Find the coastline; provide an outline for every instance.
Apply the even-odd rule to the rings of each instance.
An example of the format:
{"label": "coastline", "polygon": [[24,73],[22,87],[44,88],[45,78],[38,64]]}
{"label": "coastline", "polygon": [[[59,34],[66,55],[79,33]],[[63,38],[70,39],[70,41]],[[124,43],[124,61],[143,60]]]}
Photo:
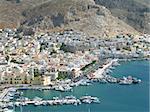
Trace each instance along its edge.
{"label": "coastline", "polygon": [[121,62],[122,61],[141,61],[145,60],[150,61],[150,58],[131,58],[127,59],[117,59]]}
{"label": "coastline", "polygon": [[[20,89],[24,90],[28,89],[43,90],[48,90],[53,89],[49,86],[36,85],[26,84],[21,84],[17,85],[10,85],[4,86],[3,84],[3,88],[4,90],[7,89],[12,88],[16,89]],[[141,59],[131,58],[133,59],[116,59],[112,60],[107,64],[102,67],[104,68],[98,69],[98,72],[100,70],[100,75],[102,75],[107,71],[105,70],[109,69],[110,65],[111,67],[113,63],[118,61],[119,62],[134,61],[141,61],[146,60],[150,61],[150,58],[141,58],[143,59],[139,58]],[[99,78],[104,78],[102,77],[95,77],[96,79]]]}
{"label": "coastline", "polygon": [[[148,112],[148,95],[149,97],[148,90],[148,82],[147,84],[148,78],[148,62],[147,61],[139,61],[135,62],[129,62],[121,63],[121,65],[116,68],[112,74],[117,74],[119,73],[121,75],[125,74],[127,75],[134,74],[134,76],[142,78],[142,83],[137,85],[131,85],[123,86],[116,84],[101,84],[98,82],[90,86],[83,86],[75,87],[73,91],[74,92],[63,92],[47,90],[45,91],[40,91],[28,90],[23,91],[25,97],[34,98],[34,96],[35,95],[45,99],[47,99],[51,98],[55,96],[60,96],[64,97],[68,95],[73,95],[77,97],[82,97],[80,96],[87,95],[96,96],[100,98],[102,103],[98,104],[85,104],[76,106],[72,105],[68,106],[58,106],[57,108],[54,106],[38,106],[38,110],[35,106],[30,106],[23,107],[24,112],[25,111],[30,110],[38,112],[41,112],[43,108],[44,110],[45,108],[45,112],[49,112],[49,110],[57,112],[68,112],[73,110],[75,112],[87,112],[88,108],[93,112],[99,112],[99,110],[106,112],[111,111],[109,112],[117,111],[115,112],[120,111],[131,112],[140,110],[146,112]],[[140,69],[142,64],[144,68],[145,65],[145,62],[146,62],[146,68]],[[132,68],[127,70],[129,71],[127,72],[126,73],[126,68]],[[16,112],[20,112],[18,107],[16,111]],[[134,68],[138,69],[139,70],[135,72]],[[31,92],[33,94],[35,94],[31,96]],[[136,67],[132,66],[135,65]],[[122,72],[119,71],[121,70]],[[144,75],[139,75],[142,74]],[[133,95],[128,95],[131,94]]]}
{"label": "coastline", "polygon": [[[16,86],[12,85],[5,87],[7,88],[3,87],[5,88],[2,92],[0,96],[0,101],[2,101],[2,100],[7,94],[8,93],[13,89],[18,90],[56,90],[54,88],[49,86],[35,85],[27,85],[23,84],[25,85],[14,85]],[[94,73],[96,73],[100,71],[100,73],[96,75],[99,75],[95,77],[93,78],[95,79],[99,79],[100,77],[100,79],[104,77],[105,76],[103,76],[107,69],[109,69],[115,62],[120,61],[118,62],[127,61],[133,61],[146,60],[150,60],[146,58],[147,59],[144,58],[142,59],[137,59],[139,60],[131,59],[117,59],[111,60],[108,64],[104,64],[103,67],[104,68],[99,69]],[[80,85],[81,84],[77,85],[80,86]]]}
{"label": "coastline", "polygon": [[[26,89],[35,89],[35,90],[39,90],[42,89],[42,90],[50,90],[50,89],[53,89],[50,86],[42,86],[42,85],[29,85],[28,83],[26,86],[25,84],[19,84],[19,85],[9,85],[9,86],[6,86],[6,88],[8,88],[9,89],[10,87],[13,87],[14,89],[24,89],[25,91]],[[102,68],[98,70],[98,73],[100,71],[100,74],[99,75],[101,76],[101,75],[103,75],[106,69],[107,69],[114,64],[114,62],[117,62],[118,61],[118,59],[113,59],[113,60],[111,60],[109,63],[105,65],[104,63],[103,68]],[[101,77],[95,77],[95,78],[101,78]],[[103,78],[103,77],[102,77]],[[5,88],[5,87],[4,88]]]}
{"label": "coastline", "polygon": [[[40,89],[39,93],[41,91]],[[33,89],[33,88],[32,87],[32,89]],[[29,91],[30,91],[30,90],[29,89]],[[43,92],[44,92],[44,91],[43,90]]]}

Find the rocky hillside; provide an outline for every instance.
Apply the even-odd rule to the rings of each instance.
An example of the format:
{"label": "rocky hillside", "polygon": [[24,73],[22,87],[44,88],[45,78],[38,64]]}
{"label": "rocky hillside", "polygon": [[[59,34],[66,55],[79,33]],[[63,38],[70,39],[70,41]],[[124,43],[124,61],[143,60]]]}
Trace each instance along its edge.
{"label": "rocky hillside", "polygon": [[0,28],[11,27],[9,28],[15,27],[20,25],[20,21],[24,19],[23,15],[22,17],[22,12],[27,9],[38,6],[38,5],[42,5],[41,4],[46,2],[50,0],[0,0]]}
{"label": "rocky hillside", "polygon": [[119,33],[138,33],[136,30],[124,22],[113,16],[109,10],[103,6],[99,4],[97,5],[94,0],[1,0],[0,3],[0,27],[22,27],[26,27],[39,29],[44,30],[50,30],[61,29],[59,30],[67,29],[71,29],[78,30],[82,31],[91,36],[97,36],[102,37],[115,35]]}
{"label": "rocky hillside", "polygon": [[148,0],[95,0],[96,4],[102,5],[109,9],[112,13],[113,16],[117,17],[121,20],[122,20],[128,24],[133,27],[137,30],[141,32],[149,33],[150,35],[150,23],[149,25],[150,21],[150,1]]}

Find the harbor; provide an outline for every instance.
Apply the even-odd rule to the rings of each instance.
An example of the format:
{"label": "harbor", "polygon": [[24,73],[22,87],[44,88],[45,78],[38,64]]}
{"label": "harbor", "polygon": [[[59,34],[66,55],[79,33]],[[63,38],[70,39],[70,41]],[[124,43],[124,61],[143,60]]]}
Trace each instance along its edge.
{"label": "harbor", "polygon": [[70,95],[72,96],[67,96],[63,98],[55,97],[51,98],[53,99],[45,100],[41,99],[43,98],[36,97],[33,99],[24,98],[20,99],[15,99],[18,101],[14,102],[3,102],[5,103],[1,104],[1,108],[11,107],[16,106],[23,106],[32,105],[37,106],[44,105],[42,106],[47,105],[52,105],[50,106],[55,105],[79,105],[83,103],[100,103],[100,102],[99,98],[91,96],[83,96],[80,98],[79,99],[74,96]]}
{"label": "harbor", "polygon": [[107,0],[0,0],[0,67],[0,112],[150,112],[150,93],[149,89],[150,83],[150,33],[147,25],[150,21],[148,21],[149,11],[148,0],[115,0],[111,1]]}
{"label": "harbor", "polygon": [[[100,103],[97,104],[93,103],[89,104],[87,103],[76,106],[74,105],[65,105],[54,107],[56,106],[40,106],[36,107],[33,105],[23,106],[23,112],[25,112],[28,110],[39,112],[40,112],[44,109],[45,112],[49,112],[49,110],[56,112],[66,112],[74,110],[74,112],[80,112],[78,111],[87,112],[90,110],[92,112],[97,112],[101,111],[106,112],[110,110],[113,111],[119,111],[121,110],[127,112],[139,111],[140,110],[144,112],[148,112],[148,101],[147,97],[149,96],[148,87],[149,87],[148,68],[148,63],[150,62],[144,61],[135,61],[131,62],[120,63],[121,65],[116,67],[111,74],[112,76],[117,77],[123,77],[123,76],[127,77],[133,73],[133,77],[141,77],[142,79],[142,83],[136,85],[132,84],[128,86],[128,85],[110,84],[99,84],[99,82],[94,82],[96,83],[89,86],[81,86],[73,88],[73,92],[63,92],[47,90],[44,91],[24,90],[24,94],[23,96],[31,98],[29,99],[34,99],[35,95],[41,98],[47,99],[51,98],[51,99],[56,96],[60,96],[64,97],[70,95],[77,96],[75,97],[79,98],[87,94],[88,95],[95,96],[99,98],[100,98]],[[16,112],[20,112],[20,107],[16,107]],[[134,70],[135,68],[139,70],[135,71]],[[128,108],[125,107],[128,105]],[[143,69],[139,69],[142,67]]]}
{"label": "harbor", "polygon": [[74,96],[70,95],[72,96],[65,96],[64,98],[54,97],[52,99],[44,100],[42,98],[36,97],[33,99],[19,97],[18,99],[15,99],[15,101],[11,101],[13,100],[9,101],[7,99],[7,101],[3,99],[4,100],[0,102],[0,110],[1,108],[0,112],[3,111],[1,112],[6,111],[4,112],[9,111],[10,111],[14,112],[14,108],[17,107],[32,105],[37,106],[51,106],[62,105],[60,106],[65,105],[75,105],[75,106],[83,104],[87,104],[98,103],[96,104],[100,103],[100,102],[99,98],[92,96],[83,96],[79,98],[79,99]]}
{"label": "harbor", "polygon": [[[54,106],[53,108],[54,105],[59,105],[61,109],[62,108],[66,108],[63,106],[68,105],[70,105],[70,107],[75,108],[77,104],[78,106],[76,107],[78,107],[82,110],[81,108],[83,104],[84,105],[89,104],[89,106],[92,110],[92,105],[95,105],[95,104],[87,99],[84,99],[84,100],[80,97],[91,95],[91,97],[94,96],[101,99],[100,102],[101,103],[96,104],[96,105],[102,106],[100,105],[104,105],[105,100],[108,101],[111,99],[107,98],[102,98],[103,96],[103,92],[99,94],[95,94],[98,92],[95,92],[101,90],[106,91],[102,89],[105,88],[107,85],[107,88],[112,88],[117,87],[112,94],[116,93],[114,92],[116,91],[120,91],[119,88],[121,89],[122,87],[123,90],[121,91],[125,91],[127,89],[123,89],[127,86],[121,86],[121,84],[119,84],[119,82],[113,84],[113,85],[107,83],[111,83],[107,81],[112,78],[109,77],[116,77],[117,72],[114,72],[119,69],[122,65],[119,66],[112,66],[117,68],[114,68],[116,69],[109,67],[113,70],[112,71],[108,77],[108,80],[105,79],[90,79],[92,80],[86,79],[86,81],[91,85],[87,86],[83,86],[84,84],[79,86],[75,86],[80,82],[80,83],[85,81],[83,79],[76,84],[73,83],[71,86],[73,87],[72,90],[73,91],[64,92],[52,89],[52,86],[51,88],[41,87],[22,87],[22,90],[21,87],[16,91],[16,89],[15,88],[7,89],[5,89],[4,93],[6,93],[1,96],[4,96],[3,99],[9,98],[6,96],[12,96],[9,94],[9,90],[11,90],[11,94],[13,91],[14,93],[21,92],[19,93],[23,95],[23,100],[22,101],[16,100],[10,100],[11,103],[9,103],[9,110],[13,110],[14,106],[16,108],[16,112],[20,112],[20,106],[21,107],[22,107],[24,111],[23,112],[27,109],[25,108],[31,107],[35,109],[35,106],[37,106],[42,109],[43,108],[50,108],[53,110]],[[134,75],[135,76],[129,77],[130,74],[126,72],[121,73],[123,74],[127,74],[123,76],[118,76],[117,79],[119,79],[122,81],[128,79],[133,80],[134,78],[135,77],[139,75],[137,74],[148,74],[142,71],[140,72],[132,72],[130,69],[130,73]],[[74,96],[75,99],[76,97],[76,100],[70,100],[73,101],[77,101],[77,99],[80,100],[80,102],[78,103],[74,103],[76,102],[69,104],[63,103],[62,105],[59,101],[65,100],[64,99],[68,96]],[[129,84],[132,88],[129,87],[129,93],[135,88],[143,85],[144,83],[145,85],[145,79],[143,79],[141,84],[134,86],[134,84]],[[54,101],[58,102],[58,103],[58,104],[50,105],[49,103],[45,103],[51,100],[51,102]],[[61,81],[61,85],[65,82],[65,83],[69,84],[69,80],[66,81]],[[100,84],[103,83],[99,81],[103,81],[106,83],[104,84]],[[133,62],[124,62],[127,63],[135,63]],[[46,95],[46,100],[45,98],[43,99],[44,96]],[[40,112],[40,110],[35,110],[38,112]],[[94,88],[100,88],[95,90]],[[35,97],[35,95],[37,95],[38,98]],[[5,104],[3,101],[1,104]],[[34,95],[31,97],[32,93]],[[2,108],[6,110],[8,109],[4,108]],[[84,89],[84,88],[88,88],[89,89]],[[5,102],[8,102],[6,99]],[[126,71],[126,67],[125,70],[123,71]],[[91,92],[88,91],[91,90]],[[105,92],[104,92],[105,94],[107,93]],[[8,95],[6,95],[7,92]],[[48,112],[47,109],[46,112]],[[106,74],[104,75],[107,76]],[[55,97],[58,96],[60,97]],[[58,99],[60,100],[55,100]],[[98,108],[97,106],[95,107]],[[18,110],[19,108],[19,111],[17,111]],[[127,85],[126,83],[125,85]],[[34,93],[38,93],[36,94]],[[123,92],[122,94],[124,94]],[[60,95],[61,93],[61,97]],[[114,98],[113,100],[115,100]],[[113,75],[114,74],[116,75]],[[50,92],[51,91],[53,92]],[[22,93],[23,91],[23,94]],[[89,95],[86,95],[87,94]],[[40,103],[41,102],[43,103]],[[80,103],[81,101],[81,104]]]}
{"label": "harbor", "polygon": [[[101,77],[86,77],[82,77],[81,79],[73,81],[68,79],[69,80],[58,81],[54,84],[56,85],[46,86],[27,86],[27,85],[23,87],[12,87],[4,89],[0,96],[0,108],[5,111],[11,109],[11,110],[15,107],[26,106],[30,105],[39,106],[43,106],[66,105],[78,105],[85,104],[100,103],[100,101],[98,97],[88,96],[81,96],[80,98],[76,98],[76,97],[72,95],[63,97],[54,97],[51,99],[47,99],[45,100],[41,98],[37,97],[30,99],[26,97],[22,97],[23,92],[19,92],[19,91],[26,90],[31,90],[40,91],[51,90],[63,92],[72,92],[74,87],[82,86],[84,87],[94,85],[97,83],[101,84],[102,83],[106,83],[104,84],[111,83],[116,83],[120,85],[128,85],[141,83],[141,80],[131,76],[123,76],[123,78],[115,78],[115,77],[110,75],[109,73],[111,73],[111,70],[115,70],[115,67],[119,65],[119,64],[116,59],[109,62],[109,63],[103,66],[103,68],[98,69],[99,72],[95,71],[99,76],[101,75]],[[13,98],[16,96],[17,96],[17,98]],[[97,73],[101,73],[99,74]]]}

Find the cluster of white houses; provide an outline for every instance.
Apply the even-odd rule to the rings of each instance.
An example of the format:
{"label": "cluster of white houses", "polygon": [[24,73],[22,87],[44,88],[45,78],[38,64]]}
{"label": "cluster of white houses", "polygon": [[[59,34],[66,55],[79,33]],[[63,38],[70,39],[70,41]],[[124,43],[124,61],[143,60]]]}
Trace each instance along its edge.
{"label": "cluster of white houses", "polygon": [[66,52],[60,50],[59,44],[55,43],[50,43],[50,44],[47,48],[40,51],[42,47],[38,41],[37,42],[35,38],[28,37],[24,37],[25,39],[18,40],[17,38],[13,37],[5,37],[5,38],[2,36],[0,37],[2,41],[0,43],[2,50],[1,48],[0,55],[0,83],[3,84],[39,84],[48,85],[52,83],[52,81],[54,81],[61,76],[66,76],[70,78],[75,77],[76,77],[82,74],[81,70],[80,69],[94,60],[98,60],[98,59],[97,55],[91,54],[90,52],[86,51],[87,52],[78,51],[74,53]]}
{"label": "cluster of white houses", "polygon": [[[12,30],[9,29],[0,31],[0,84],[39,84],[48,85],[57,79],[59,79],[67,77],[71,78],[80,76],[82,73],[81,69],[88,64],[89,64],[96,60],[99,60],[100,57],[116,57],[130,55],[134,57],[144,56],[149,57],[150,55],[150,45],[149,36],[144,36],[137,38],[134,40],[129,37],[123,37],[115,38],[111,40],[104,40],[92,37],[86,37],[84,33],[71,31],[67,31],[62,33],[44,33],[32,36],[22,36],[18,34]],[[126,49],[122,48],[126,46]]]}
{"label": "cluster of white houses", "polygon": [[[51,81],[54,81],[59,77],[58,74],[66,76],[65,75],[70,78],[77,77],[82,74],[81,70],[80,70],[81,68],[95,60],[99,60],[97,59],[99,58],[94,55],[86,53],[78,52],[76,53],[59,53],[55,54],[55,56],[51,58],[45,57],[45,60],[42,58],[44,58],[42,55],[41,57],[33,61],[27,63],[23,63],[19,64],[15,62],[11,62],[11,60],[10,60],[6,63],[0,63],[0,79],[1,83],[8,84],[40,84],[47,85],[51,84]],[[39,64],[41,60],[43,60],[46,62]],[[40,53],[36,56],[40,57]]]}

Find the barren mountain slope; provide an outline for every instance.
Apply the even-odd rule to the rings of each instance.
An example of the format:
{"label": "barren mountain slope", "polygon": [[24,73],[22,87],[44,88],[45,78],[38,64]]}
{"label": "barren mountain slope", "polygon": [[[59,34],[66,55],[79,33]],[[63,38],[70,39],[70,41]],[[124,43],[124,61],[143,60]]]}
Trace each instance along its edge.
{"label": "barren mountain slope", "polygon": [[48,2],[46,1],[51,1],[49,0],[0,0],[0,28],[9,27],[15,27],[20,25],[20,21],[23,19],[22,12],[23,11],[30,8],[35,7],[42,4],[43,3]]}
{"label": "barren mountain slope", "polygon": [[150,35],[150,1],[148,0],[95,0],[96,4],[102,5],[109,9],[112,13],[113,16],[117,17],[121,20],[125,22],[136,29],[137,30],[141,32],[149,33]]}
{"label": "barren mountain slope", "polygon": [[[8,22],[8,26],[12,24],[12,25],[16,25],[24,27],[29,27],[43,29],[43,30],[48,29],[46,30],[55,29],[59,29],[57,28],[64,29],[70,28],[73,29],[83,31],[91,36],[98,36],[102,37],[115,35],[119,33],[137,33],[137,31],[133,28],[115,17],[113,17],[110,11],[104,7],[100,5],[96,5],[94,1],[95,0],[21,0],[20,3],[15,3],[17,2],[13,0],[9,0],[7,1],[1,0],[5,2],[4,3],[0,2],[0,6],[6,5],[7,8],[1,8],[0,10],[0,14],[1,20],[0,18],[0,23],[6,25],[6,27]],[[11,7],[12,10],[8,9]]]}

